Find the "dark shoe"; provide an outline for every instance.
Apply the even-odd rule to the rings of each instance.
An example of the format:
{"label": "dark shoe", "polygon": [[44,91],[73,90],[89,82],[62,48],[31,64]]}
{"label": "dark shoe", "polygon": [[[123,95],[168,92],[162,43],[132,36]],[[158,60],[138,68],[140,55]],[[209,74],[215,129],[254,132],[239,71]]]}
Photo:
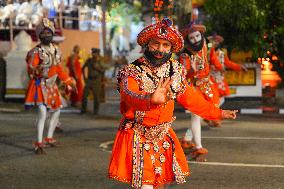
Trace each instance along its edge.
{"label": "dark shoe", "polygon": [[87,113],[86,110],[81,110],[80,114],[86,114]]}

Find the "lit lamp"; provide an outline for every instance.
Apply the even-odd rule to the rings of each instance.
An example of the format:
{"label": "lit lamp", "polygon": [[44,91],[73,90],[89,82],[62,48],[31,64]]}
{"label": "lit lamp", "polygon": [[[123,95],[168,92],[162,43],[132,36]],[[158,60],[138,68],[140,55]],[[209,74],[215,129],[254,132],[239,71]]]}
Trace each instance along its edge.
{"label": "lit lamp", "polygon": [[[272,71],[272,63],[271,63],[269,58],[259,58],[258,61],[262,64],[262,68],[263,68],[261,72],[262,78],[262,85],[264,86],[268,86],[275,87],[277,84],[281,79],[277,73],[278,72]],[[273,56],[272,59],[277,59],[277,57],[275,56]],[[261,63],[260,61],[261,59]]]}

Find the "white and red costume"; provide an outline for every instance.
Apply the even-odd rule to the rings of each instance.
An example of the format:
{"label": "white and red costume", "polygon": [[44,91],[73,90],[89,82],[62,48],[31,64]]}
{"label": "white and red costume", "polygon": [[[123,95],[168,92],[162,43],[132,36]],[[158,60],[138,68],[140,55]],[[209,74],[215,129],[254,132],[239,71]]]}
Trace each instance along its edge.
{"label": "white and red costume", "polygon": [[[38,109],[37,126],[38,134],[37,141],[35,144],[35,152],[39,154],[43,153],[43,138],[44,124],[46,120],[47,114],[47,110],[51,112],[47,137],[45,138],[45,142],[48,144],[54,145],[55,141],[53,138],[54,131],[60,114],[60,109],[62,105],[61,98],[56,81],[58,79],[62,80],[71,90],[71,85],[73,85],[73,80],[63,70],[60,63],[61,61],[61,55],[59,49],[51,43],[52,36],[54,33],[54,28],[53,23],[46,18],[44,18],[41,23],[37,26],[36,31],[38,36],[45,32],[50,36],[45,38],[49,38],[48,44],[42,42],[34,48],[28,52],[26,59],[27,65],[27,69],[30,79],[26,93],[25,102],[25,106],[27,109],[36,106]],[[44,41],[43,37],[40,39]]]}
{"label": "white and red costume", "polygon": [[[225,49],[219,48],[216,50],[214,46],[210,49],[210,76],[218,90],[219,95],[220,97],[227,96],[230,94],[229,86],[225,80],[225,72],[227,68],[237,71],[241,71],[242,67],[242,66],[232,61],[228,58],[227,52]],[[223,37],[216,34],[213,35],[208,37],[208,40],[216,44],[223,42]],[[217,56],[218,60],[221,64],[221,69],[214,64],[216,58]]]}
{"label": "white and red costume", "polygon": [[[186,69],[187,73],[187,78],[191,85],[197,89],[209,103],[213,103],[217,108],[219,104],[219,99],[218,92],[210,78],[210,68],[209,63],[207,57],[207,46],[205,41],[203,35],[206,29],[204,25],[197,25],[192,23],[181,31],[183,35],[185,42],[185,48],[179,59],[181,64],[183,64]],[[201,140],[201,119],[197,114],[192,113],[191,118],[191,127],[187,130],[182,142],[184,148],[190,148],[194,146],[196,148],[192,154],[194,159],[198,161],[205,161],[204,155],[208,154],[208,150],[202,147]],[[223,67],[219,62],[215,54],[213,54],[211,61],[219,70]],[[194,144],[190,141],[193,140]]]}

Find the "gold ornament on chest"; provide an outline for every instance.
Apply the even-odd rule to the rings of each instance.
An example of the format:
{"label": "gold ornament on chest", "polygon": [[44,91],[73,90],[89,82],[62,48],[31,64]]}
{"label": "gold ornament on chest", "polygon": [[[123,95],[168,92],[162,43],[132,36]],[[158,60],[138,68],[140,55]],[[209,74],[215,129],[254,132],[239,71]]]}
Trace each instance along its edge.
{"label": "gold ornament on chest", "polygon": [[192,54],[191,59],[192,64],[191,64],[194,71],[198,71],[203,70],[205,66],[205,62],[204,59],[197,55],[193,55]]}
{"label": "gold ornament on chest", "polygon": [[169,77],[170,66],[169,64],[165,64],[159,67],[160,68],[150,69],[150,68],[146,66],[142,66],[143,70],[144,70],[141,74],[142,83],[142,87],[141,87],[144,91],[149,93],[153,93],[157,87],[158,84],[160,79],[161,78],[163,77],[164,79]]}

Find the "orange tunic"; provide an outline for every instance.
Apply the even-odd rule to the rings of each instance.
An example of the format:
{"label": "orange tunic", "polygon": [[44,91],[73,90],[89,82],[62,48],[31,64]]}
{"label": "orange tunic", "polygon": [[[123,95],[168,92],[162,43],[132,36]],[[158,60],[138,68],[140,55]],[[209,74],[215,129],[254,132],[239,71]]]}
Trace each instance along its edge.
{"label": "orange tunic", "polygon": [[213,58],[212,59],[216,59],[214,58],[217,57],[222,66],[222,69],[221,69],[214,64],[211,60],[211,56],[210,57],[210,69],[211,67],[210,74],[212,79],[214,83],[214,84],[218,90],[219,95],[220,97],[224,96],[228,96],[230,93],[230,91],[229,86],[225,80],[225,76],[224,76],[226,67],[227,68],[232,69],[236,71],[240,71],[241,70],[241,66],[240,65],[229,60],[228,56],[227,55],[223,50],[219,49],[215,52],[215,48],[211,48],[210,52],[210,56],[211,54],[215,54],[217,55]]}
{"label": "orange tunic", "polygon": [[[217,88],[214,86],[209,74],[210,72],[210,68],[207,57],[207,49],[205,41],[202,49],[195,54],[194,55],[190,55],[186,53],[182,53],[179,59],[180,63],[184,66],[187,72],[186,78],[191,82],[192,86],[196,87],[203,95],[205,99],[217,105],[219,104],[219,97]],[[218,61],[216,57],[213,62],[220,69],[221,69],[221,65]]]}
{"label": "orange tunic", "polygon": [[64,73],[62,68],[60,64],[59,50],[55,47],[55,52],[56,50],[58,56],[51,56],[47,55],[45,50],[41,46],[37,46],[28,52],[26,59],[27,63],[27,68],[30,79],[27,89],[26,93],[25,102],[25,107],[28,108],[38,105],[44,104],[52,111],[59,109],[61,106],[61,97],[56,82],[57,76],[61,80],[66,84],[70,84],[72,81],[70,77],[65,73]]}
{"label": "orange tunic", "polygon": [[68,67],[69,71],[69,76],[74,78],[76,81],[76,85],[77,91],[71,93],[71,97],[70,98],[73,103],[77,103],[82,101],[83,95],[83,89],[82,72],[81,65],[79,61],[79,57],[77,55],[74,59],[73,63],[72,61],[72,57],[68,57],[66,66]]}
{"label": "orange tunic", "polygon": [[[174,107],[174,99],[184,107],[197,114],[205,118],[213,120],[217,120],[221,119],[221,110],[205,100],[201,94],[187,83],[183,66],[177,61],[172,59],[158,68],[152,68],[143,57],[131,64],[120,70],[118,78],[119,89],[121,97],[120,110],[123,116],[114,143],[109,168],[109,177],[124,182],[130,182],[134,188],[139,188],[144,184],[150,184],[156,186],[170,182],[174,182],[181,183],[185,182],[185,177],[190,174],[184,153],[177,137],[171,126],[174,119],[173,115]],[[154,105],[150,103],[151,94],[154,92],[161,77],[171,77],[173,81],[171,85],[171,100],[162,105]]]}

